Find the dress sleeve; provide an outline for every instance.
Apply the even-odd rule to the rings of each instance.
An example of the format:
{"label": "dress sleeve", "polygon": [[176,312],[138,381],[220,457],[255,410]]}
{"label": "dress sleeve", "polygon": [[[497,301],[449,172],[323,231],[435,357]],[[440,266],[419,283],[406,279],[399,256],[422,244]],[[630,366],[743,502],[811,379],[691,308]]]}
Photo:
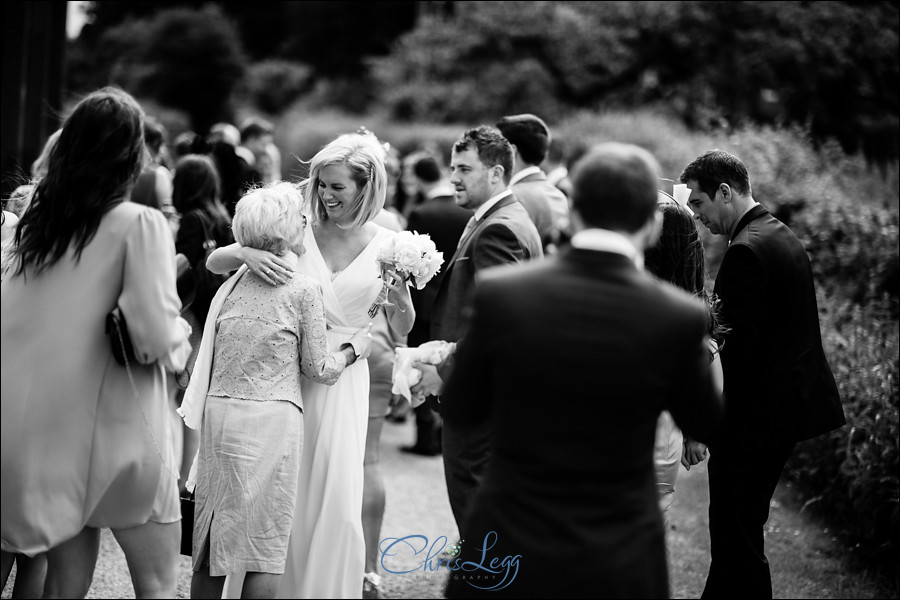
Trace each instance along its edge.
{"label": "dress sleeve", "polygon": [[301,338],[300,359],[302,373],[317,382],[327,385],[333,385],[337,380],[347,365],[347,360],[343,352],[328,352],[324,303],[320,284],[304,287],[300,303],[301,316],[300,321]]}
{"label": "dress sleeve", "polygon": [[174,245],[171,232],[162,213],[153,209],[145,209],[131,225],[126,235],[123,287],[119,301],[119,305],[125,317],[138,361],[144,364],[159,362],[171,372],[183,370],[191,349],[188,339],[188,324],[180,316],[181,305],[176,289]]}

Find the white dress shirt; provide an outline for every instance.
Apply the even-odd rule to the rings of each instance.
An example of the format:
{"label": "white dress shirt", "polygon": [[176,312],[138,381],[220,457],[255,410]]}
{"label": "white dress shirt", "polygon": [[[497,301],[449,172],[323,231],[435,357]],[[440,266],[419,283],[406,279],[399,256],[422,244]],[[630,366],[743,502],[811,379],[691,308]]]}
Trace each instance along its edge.
{"label": "white dress shirt", "polygon": [[581,249],[617,253],[623,255],[635,263],[639,270],[643,270],[643,253],[635,247],[633,243],[628,237],[616,232],[599,228],[591,228],[580,231],[573,236],[571,240],[572,247]]}
{"label": "white dress shirt", "polygon": [[509,184],[510,187],[517,183],[523,179],[533,174],[537,174],[542,172],[539,166],[531,166],[523,169],[511,177]]}
{"label": "white dress shirt", "polygon": [[512,194],[511,190],[507,188],[500,193],[492,197],[475,210],[474,218],[478,221],[482,220],[487,212],[502,199]]}

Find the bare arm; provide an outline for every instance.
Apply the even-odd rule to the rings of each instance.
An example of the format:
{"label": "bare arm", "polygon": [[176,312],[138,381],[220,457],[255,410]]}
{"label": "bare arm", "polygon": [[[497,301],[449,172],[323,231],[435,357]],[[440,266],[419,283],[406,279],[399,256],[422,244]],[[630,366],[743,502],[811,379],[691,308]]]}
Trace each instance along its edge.
{"label": "bare arm", "polygon": [[266,251],[247,247],[235,243],[212,251],[205,266],[213,273],[222,274],[228,273],[237,269],[244,264],[259,277],[271,285],[280,285],[290,280],[293,275],[293,269],[289,263],[281,257]]}
{"label": "bare arm", "polygon": [[391,304],[384,307],[389,326],[399,336],[406,336],[412,328],[415,320],[415,311],[412,304],[409,287],[403,279],[393,270],[386,271],[394,278],[393,284],[388,284],[388,302]]}

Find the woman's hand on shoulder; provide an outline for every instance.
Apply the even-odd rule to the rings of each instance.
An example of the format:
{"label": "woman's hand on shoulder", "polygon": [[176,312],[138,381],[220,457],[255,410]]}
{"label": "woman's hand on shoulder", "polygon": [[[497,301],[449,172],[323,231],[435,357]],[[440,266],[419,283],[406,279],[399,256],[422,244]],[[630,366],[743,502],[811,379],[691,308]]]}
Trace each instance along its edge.
{"label": "woman's hand on shoulder", "polygon": [[273,286],[283,285],[293,278],[293,267],[285,259],[267,251],[246,247],[239,247],[239,256],[242,262],[247,265],[250,270],[264,281]]}

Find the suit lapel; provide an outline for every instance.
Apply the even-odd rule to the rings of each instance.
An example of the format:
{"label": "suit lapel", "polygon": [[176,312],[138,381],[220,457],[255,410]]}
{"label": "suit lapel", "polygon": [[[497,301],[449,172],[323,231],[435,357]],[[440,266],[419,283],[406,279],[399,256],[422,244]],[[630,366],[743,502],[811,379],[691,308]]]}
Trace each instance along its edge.
{"label": "suit lapel", "polygon": [[469,246],[476,233],[483,229],[490,218],[494,214],[500,209],[517,202],[514,195],[510,194],[502,199],[489,209],[472,230],[460,240],[456,250],[453,255],[445,270],[438,293],[440,295],[450,280],[450,272],[456,263],[461,258],[469,258],[465,256]]}
{"label": "suit lapel", "polygon": [[509,205],[517,201],[514,196],[511,194],[502,199],[489,209],[481,219],[477,221],[475,226],[467,233],[462,237],[448,267],[448,270],[455,262],[459,256],[462,256],[476,233],[481,230],[490,219],[491,216],[501,208]]}

